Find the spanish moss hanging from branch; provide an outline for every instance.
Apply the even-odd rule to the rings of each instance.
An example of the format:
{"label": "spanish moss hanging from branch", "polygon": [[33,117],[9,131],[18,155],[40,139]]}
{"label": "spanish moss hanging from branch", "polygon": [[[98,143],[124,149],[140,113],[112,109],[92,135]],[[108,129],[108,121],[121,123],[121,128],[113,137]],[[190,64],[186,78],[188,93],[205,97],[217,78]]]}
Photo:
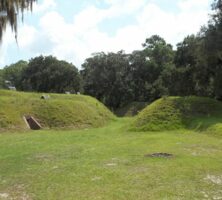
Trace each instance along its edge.
{"label": "spanish moss hanging from branch", "polygon": [[33,2],[38,1],[36,0],[0,0],[0,43],[2,40],[2,38],[7,25],[8,24],[11,26],[12,30],[15,34],[15,38],[17,39],[17,26],[19,14],[21,14],[21,16],[23,20],[23,14],[25,10],[32,10]]}

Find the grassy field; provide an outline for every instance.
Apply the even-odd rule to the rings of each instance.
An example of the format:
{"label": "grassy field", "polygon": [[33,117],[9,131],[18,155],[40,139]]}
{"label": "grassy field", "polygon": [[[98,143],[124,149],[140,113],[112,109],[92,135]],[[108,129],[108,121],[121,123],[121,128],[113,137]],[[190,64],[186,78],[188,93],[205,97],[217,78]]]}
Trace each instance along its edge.
{"label": "grassy field", "polygon": [[[156,132],[128,132],[126,131],[132,119],[119,119],[102,128],[70,131],[55,131],[51,130],[33,131],[22,133],[16,133],[0,134],[0,200],[7,200],[100,200],[157,200],[161,199],[172,200],[185,199],[189,200],[194,199],[222,199],[222,138],[209,133],[180,130]],[[144,156],[156,152],[163,152],[173,154],[172,158],[159,158]]]}

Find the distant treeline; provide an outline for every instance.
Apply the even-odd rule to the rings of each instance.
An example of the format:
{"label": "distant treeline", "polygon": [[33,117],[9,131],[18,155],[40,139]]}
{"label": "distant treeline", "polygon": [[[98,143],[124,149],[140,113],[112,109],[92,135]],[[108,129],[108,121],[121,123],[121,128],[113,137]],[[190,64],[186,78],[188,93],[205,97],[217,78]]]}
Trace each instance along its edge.
{"label": "distant treeline", "polygon": [[73,65],[65,61],[58,61],[55,57],[49,56],[46,57],[40,56],[30,60],[29,62],[24,61],[20,61],[14,64],[7,66],[0,71],[0,87],[5,88],[9,86],[15,86],[17,90],[26,91],[61,93],[68,91],[73,92],[79,91],[81,87],[81,79],[80,74],[77,68]]}
{"label": "distant treeline", "polygon": [[145,40],[142,50],[127,54],[122,51],[115,53],[107,53],[102,52],[93,54],[92,57],[86,59],[80,71],[73,65],[64,61],[60,61],[51,56],[45,57],[41,56],[32,59],[28,62],[22,61],[6,67],[0,71],[0,87],[4,87],[6,80],[10,81],[18,90],[45,92],[57,92],[62,93],[67,91],[78,92],[93,96],[101,101],[110,108],[115,109],[133,101],[145,101],[149,102],[159,98],[165,95],[174,95],[185,96],[189,95],[206,96],[222,100],[222,0],[215,0],[212,6],[214,13],[210,18],[207,26],[202,27],[200,31],[195,35],[187,36],[182,42],[177,44],[177,49],[173,50],[172,44],[167,44],[165,40],[157,35],[155,35]]}

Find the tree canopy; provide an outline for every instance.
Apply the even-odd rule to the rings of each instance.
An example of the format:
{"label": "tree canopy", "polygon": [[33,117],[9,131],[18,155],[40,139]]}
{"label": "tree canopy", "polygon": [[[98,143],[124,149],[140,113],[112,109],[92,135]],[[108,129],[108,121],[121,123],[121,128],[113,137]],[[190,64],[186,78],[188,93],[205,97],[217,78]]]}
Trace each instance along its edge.
{"label": "tree canopy", "polygon": [[[85,93],[96,97],[114,109],[128,102],[137,101],[152,101],[166,95],[176,95],[185,96],[194,95],[211,97],[222,100],[222,11],[222,0],[215,0],[212,5],[213,13],[210,18],[207,26],[203,26],[197,35],[189,35],[181,42],[177,44],[177,48],[174,52],[172,45],[168,44],[164,39],[157,35],[152,36],[146,39],[143,45],[144,49],[139,51],[135,51],[129,55],[121,55],[125,60],[124,66],[118,59],[110,58],[110,56],[118,57],[120,55],[111,53],[107,54],[100,54],[86,60],[83,66],[83,78]],[[117,78],[120,73],[122,78]],[[113,102],[120,102],[115,104]],[[109,81],[116,80],[113,82]]]}
{"label": "tree canopy", "polygon": [[49,56],[43,57],[45,56],[40,56],[30,60],[28,66],[24,71],[21,78],[22,82],[22,89],[26,91],[48,92],[52,92],[63,93],[67,91],[73,92],[77,92],[80,91],[81,81],[78,71],[78,69],[73,65],[72,64],[65,61],[61,61],[56,59],[55,57]]}
{"label": "tree canopy", "polygon": [[16,63],[5,67],[3,71],[2,69],[2,77],[3,77],[5,81],[10,81],[10,83],[18,89],[22,89],[22,78],[24,71],[28,66],[28,62],[21,60]]}
{"label": "tree canopy", "polygon": [[143,44],[144,49],[140,51],[136,51],[131,54],[126,54],[122,51],[115,53],[110,53],[106,54],[103,52],[95,54],[90,58],[86,59],[85,63],[82,65],[83,69],[81,72],[83,79],[83,86],[85,93],[93,96],[97,98],[108,106],[114,109],[118,108],[132,101],[150,101],[160,97],[165,94],[168,94],[168,88],[162,83],[166,80],[162,78],[166,76],[166,72],[171,65],[173,65],[174,52],[171,45],[166,43],[164,39],[159,36],[155,35],[145,40],[147,41]]}
{"label": "tree canopy", "polygon": [[77,92],[81,90],[81,78],[79,74],[78,69],[72,64],[65,61],[61,61],[51,56],[40,56],[33,58],[28,62],[24,61],[20,61],[16,63],[6,67],[0,71],[0,86],[4,87],[4,81],[8,81],[19,90],[27,91],[46,92],[50,92],[63,93],[67,91],[72,92]]}

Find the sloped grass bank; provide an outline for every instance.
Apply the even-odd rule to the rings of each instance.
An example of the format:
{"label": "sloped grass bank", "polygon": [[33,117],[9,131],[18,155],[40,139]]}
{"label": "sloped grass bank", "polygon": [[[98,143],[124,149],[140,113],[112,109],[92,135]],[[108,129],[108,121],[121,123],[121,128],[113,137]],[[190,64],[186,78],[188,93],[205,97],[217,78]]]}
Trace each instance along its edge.
{"label": "sloped grass bank", "polygon": [[136,115],[142,110],[150,103],[147,102],[132,102],[128,104],[123,107],[116,110],[115,113],[118,117],[131,117]]}
{"label": "sloped grass bank", "polygon": [[[69,131],[60,131],[46,130],[27,133],[11,134],[0,134],[0,199],[15,199],[40,200],[44,199],[51,200],[59,199],[71,200],[75,199],[82,200],[96,200],[100,199],[107,200],[133,200],[166,199],[175,200],[179,199],[183,200],[200,199],[220,199],[222,196],[222,142],[221,138],[205,134],[200,134],[193,131],[177,130],[165,132],[134,132],[127,132],[123,127],[131,122],[124,119],[112,123],[108,126],[96,129]],[[145,155],[160,152],[173,154],[172,158],[163,158],[147,157]]]}
{"label": "sloped grass bank", "polygon": [[132,126],[132,130],[141,131],[154,131],[169,130],[182,129],[186,128],[191,129],[203,131],[209,129],[216,124],[222,123],[222,103],[216,100],[208,98],[202,97],[166,97],[158,100],[154,102],[150,105],[145,108],[138,116],[136,116]]}
{"label": "sloped grass bank", "polygon": [[81,95],[50,94],[50,99],[41,99],[41,93],[29,93],[0,90],[0,130],[11,130],[15,129],[22,130],[27,128],[22,118],[25,115],[30,115],[36,118],[39,123],[45,128],[75,128],[94,127],[98,127],[103,125],[115,118],[113,114],[101,103],[92,97]]}

